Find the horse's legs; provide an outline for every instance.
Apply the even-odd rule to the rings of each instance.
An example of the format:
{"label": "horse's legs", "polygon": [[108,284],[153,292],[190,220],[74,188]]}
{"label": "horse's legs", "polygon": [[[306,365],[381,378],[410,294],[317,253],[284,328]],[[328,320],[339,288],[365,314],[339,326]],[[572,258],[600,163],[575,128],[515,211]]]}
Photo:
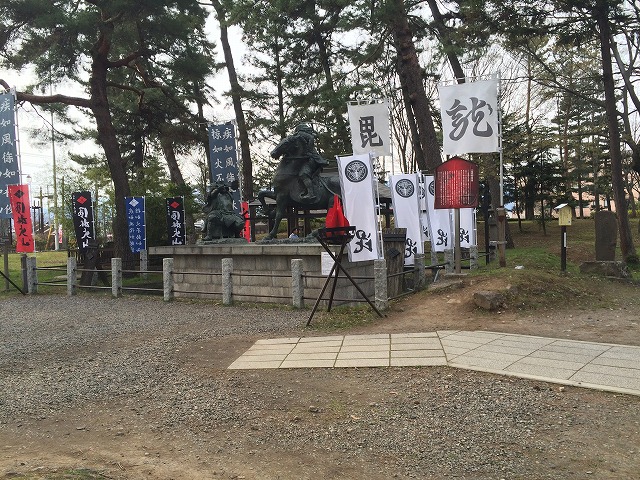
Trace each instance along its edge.
{"label": "horse's legs", "polygon": [[273,229],[269,232],[269,234],[267,238],[272,239],[277,238],[278,229],[281,222],[284,216],[284,208],[279,205],[277,205],[276,210],[274,221],[274,225]]}

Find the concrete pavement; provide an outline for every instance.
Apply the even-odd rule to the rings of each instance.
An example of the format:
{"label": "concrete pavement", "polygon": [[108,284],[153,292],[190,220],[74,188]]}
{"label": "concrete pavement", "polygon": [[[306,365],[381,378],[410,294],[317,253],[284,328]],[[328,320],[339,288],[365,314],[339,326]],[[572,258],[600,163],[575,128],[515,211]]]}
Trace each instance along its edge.
{"label": "concrete pavement", "polygon": [[447,366],[601,390],[636,395],[640,395],[640,347],[481,331],[458,331],[449,330],[425,333],[385,334],[279,338],[259,340],[227,368],[234,369],[320,368],[431,366]]}

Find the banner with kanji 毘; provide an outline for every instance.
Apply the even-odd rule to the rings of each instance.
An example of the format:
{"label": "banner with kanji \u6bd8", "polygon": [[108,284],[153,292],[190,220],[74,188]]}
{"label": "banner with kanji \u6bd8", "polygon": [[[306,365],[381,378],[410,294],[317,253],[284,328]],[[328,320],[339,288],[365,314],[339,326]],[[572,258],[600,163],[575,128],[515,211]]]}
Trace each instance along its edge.
{"label": "banner with kanji \u6bd8", "polygon": [[367,154],[371,153],[375,156],[387,156],[391,155],[391,142],[389,112],[389,107],[387,99],[380,101],[373,101],[369,103],[353,104],[348,104],[348,113],[352,142],[353,154]]}

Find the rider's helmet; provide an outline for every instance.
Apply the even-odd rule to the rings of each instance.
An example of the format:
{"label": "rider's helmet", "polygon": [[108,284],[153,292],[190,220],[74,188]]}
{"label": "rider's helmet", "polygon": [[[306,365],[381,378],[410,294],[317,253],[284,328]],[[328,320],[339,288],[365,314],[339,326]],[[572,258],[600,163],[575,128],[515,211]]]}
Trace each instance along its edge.
{"label": "rider's helmet", "polygon": [[294,133],[302,132],[307,133],[315,136],[315,132],[313,128],[310,124],[304,123],[299,123],[295,128]]}

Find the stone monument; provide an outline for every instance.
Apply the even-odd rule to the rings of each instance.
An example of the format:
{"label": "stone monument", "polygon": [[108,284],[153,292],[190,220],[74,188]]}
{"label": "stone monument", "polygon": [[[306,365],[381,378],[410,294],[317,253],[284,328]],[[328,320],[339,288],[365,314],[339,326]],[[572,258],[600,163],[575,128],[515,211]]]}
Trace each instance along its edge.
{"label": "stone monument", "polygon": [[617,222],[615,213],[607,210],[602,210],[595,213],[595,253],[596,261],[614,261],[617,242]]}

